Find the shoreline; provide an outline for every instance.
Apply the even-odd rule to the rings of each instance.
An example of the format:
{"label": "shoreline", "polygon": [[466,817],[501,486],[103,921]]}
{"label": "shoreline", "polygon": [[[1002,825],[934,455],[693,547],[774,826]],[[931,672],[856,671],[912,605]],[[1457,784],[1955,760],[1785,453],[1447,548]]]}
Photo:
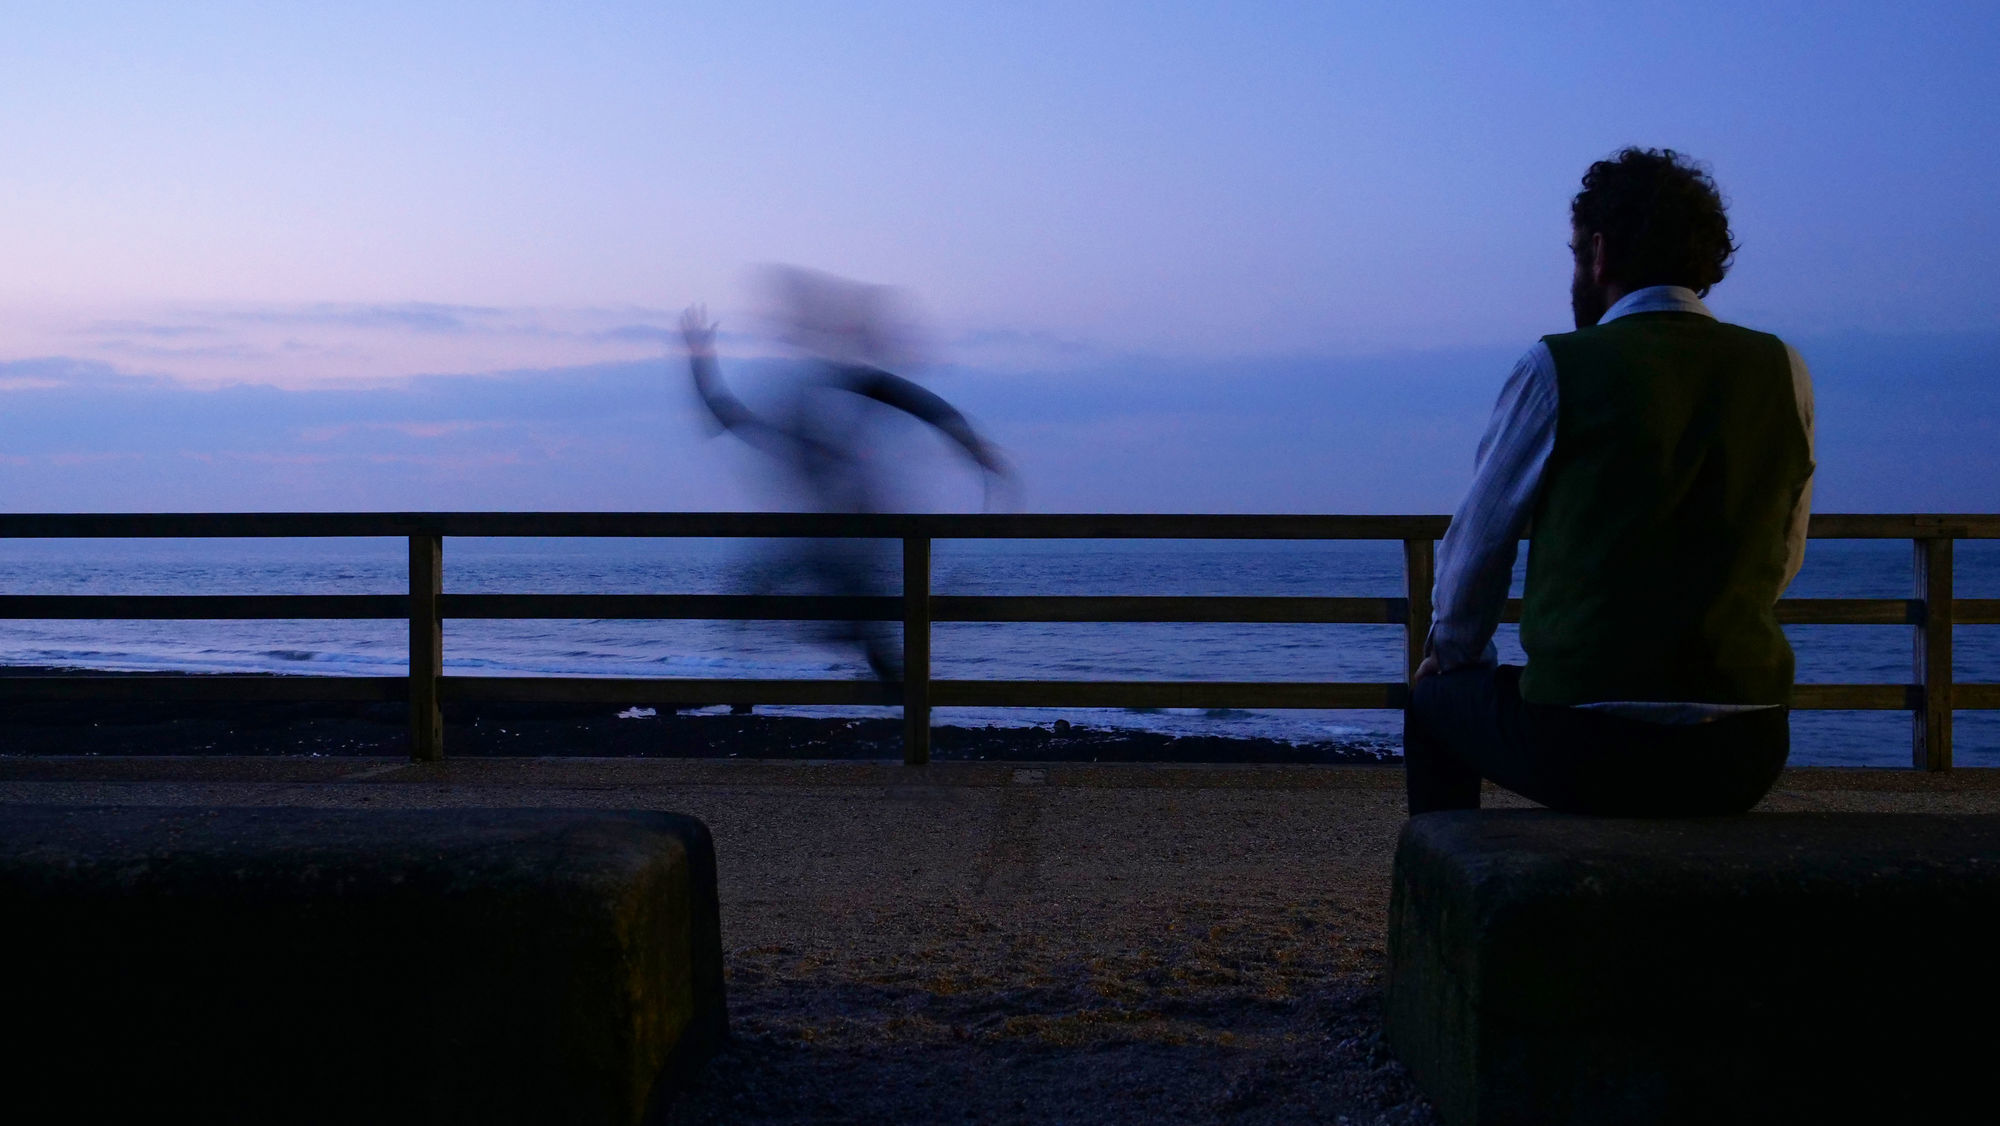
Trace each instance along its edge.
{"label": "shoreline", "polygon": [[[16,701],[0,707],[0,755],[287,755],[351,757],[406,754],[408,714],[402,703],[246,701],[238,702],[162,702]],[[653,716],[620,717],[620,705],[512,702],[445,704],[446,756],[489,757],[632,757],[862,761],[902,759],[900,719],[677,712],[663,707]],[[1393,747],[1363,739],[1298,743],[1257,736],[1184,735],[1057,722],[1047,724],[979,727],[944,724],[932,727],[932,761],[1379,764],[1401,761]],[[125,673],[43,666],[5,666],[0,677],[76,675],[183,677],[201,673]]]}

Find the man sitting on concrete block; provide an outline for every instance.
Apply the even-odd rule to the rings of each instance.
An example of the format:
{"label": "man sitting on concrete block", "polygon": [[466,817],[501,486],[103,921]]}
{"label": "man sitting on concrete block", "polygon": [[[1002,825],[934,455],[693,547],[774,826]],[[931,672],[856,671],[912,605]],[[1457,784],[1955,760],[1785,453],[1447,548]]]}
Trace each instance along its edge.
{"label": "man sitting on concrete block", "polygon": [[[1775,603],[1802,562],[1813,468],[1812,401],[1808,372],[1796,351],[1775,337],[1717,321],[1700,299],[1723,277],[1735,249],[1718,189],[1705,171],[1671,150],[1627,149],[1590,167],[1571,205],[1575,332],[1546,336],[1515,365],[1480,446],[1477,472],[1440,548],[1431,628],[1405,719],[1409,811],[1477,808],[1482,777],[1557,810],[1620,815],[1696,815],[1746,811],[1769,790],[1786,760],[1793,655],[1775,617]],[[1503,611],[1519,539],[1531,540],[1520,635],[1527,666],[1496,666],[1492,637]]]}

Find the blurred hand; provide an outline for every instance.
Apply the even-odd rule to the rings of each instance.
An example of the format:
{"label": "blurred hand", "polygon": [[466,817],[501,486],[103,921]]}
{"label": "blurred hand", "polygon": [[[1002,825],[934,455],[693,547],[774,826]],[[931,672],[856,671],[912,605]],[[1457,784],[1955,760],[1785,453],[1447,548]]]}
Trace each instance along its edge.
{"label": "blurred hand", "polygon": [[708,320],[704,305],[696,304],[685,310],[680,318],[680,327],[684,343],[690,357],[700,359],[711,359],[715,356],[714,340],[717,323]]}
{"label": "blurred hand", "polygon": [[998,478],[1009,478],[1013,475],[1011,467],[997,447],[988,442],[981,440],[971,452],[976,463],[986,472]]}
{"label": "blurred hand", "polygon": [[983,510],[990,512],[1006,512],[1018,510],[1020,503],[1019,485],[1007,460],[993,444],[980,440],[969,452],[981,470],[984,495]]}

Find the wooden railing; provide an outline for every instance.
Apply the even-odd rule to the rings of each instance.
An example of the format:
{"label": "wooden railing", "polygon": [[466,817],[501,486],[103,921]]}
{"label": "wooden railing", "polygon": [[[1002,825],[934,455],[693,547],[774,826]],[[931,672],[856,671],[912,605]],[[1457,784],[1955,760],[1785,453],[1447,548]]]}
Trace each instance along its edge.
{"label": "wooden railing", "polygon": [[[1405,683],[932,680],[930,637],[935,622],[1186,622],[1387,624],[1403,626],[1408,667],[1417,663],[1430,616],[1434,547],[1449,522],[1442,516],[1141,515],[890,515],[564,512],[536,513],[0,514],[0,538],[406,537],[410,548],[407,595],[0,595],[0,619],[407,619],[410,627],[408,677],[206,676],[68,676],[0,678],[0,699],[409,701],[413,758],[443,756],[442,704],[449,701],[688,702],[902,706],[906,763],[928,762],[933,707],[974,706],[1388,709],[1404,706]],[[905,658],[904,681],[445,676],[442,624],[445,619],[626,619],[901,620]],[[1402,541],[1406,583],[1403,597],[954,596],[931,593],[931,545],[935,539],[1298,539]],[[443,592],[443,538],[454,537],[839,537],[901,540],[904,580],[902,597],[737,595],[449,594]],[[1909,626],[1915,641],[1912,681],[1898,684],[1805,684],[1794,687],[1794,708],[1910,711],[1914,717],[1913,765],[1924,770],[1949,769],[1953,710],[2000,708],[2000,684],[1953,684],[1953,624],[2000,624],[2000,599],[1957,599],[1953,593],[1953,543],[1961,538],[2000,538],[2000,515],[1815,515],[1809,533],[1816,539],[1907,539],[1914,544],[1915,580],[1911,598],[1784,599],[1778,608],[1782,623]],[[1518,620],[1519,604],[1510,600],[1505,620]]]}

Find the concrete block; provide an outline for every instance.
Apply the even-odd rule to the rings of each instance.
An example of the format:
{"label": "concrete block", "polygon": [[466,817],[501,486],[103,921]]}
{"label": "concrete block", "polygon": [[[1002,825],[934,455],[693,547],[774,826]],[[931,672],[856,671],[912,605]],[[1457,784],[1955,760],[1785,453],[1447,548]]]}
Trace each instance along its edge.
{"label": "concrete block", "polygon": [[725,1032],[714,858],[706,826],[691,817],[649,812],[469,809],[371,811],[291,808],[98,808],[5,806],[0,812],[0,973],[5,975],[5,1102],[14,1121],[144,1120],[551,1123],[635,1123]]}
{"label": "concrete block", "polygon": [[2000,1106],[1989,1080],[2000,1032],[2000,816],[1800,813],[1692,820],[1604,819],[1517,810],[1428,814],[1407,823],[1395,858],[1385,1012],[1389,1042],[1451,1126],[1482,1124],[1996,1120]]}

